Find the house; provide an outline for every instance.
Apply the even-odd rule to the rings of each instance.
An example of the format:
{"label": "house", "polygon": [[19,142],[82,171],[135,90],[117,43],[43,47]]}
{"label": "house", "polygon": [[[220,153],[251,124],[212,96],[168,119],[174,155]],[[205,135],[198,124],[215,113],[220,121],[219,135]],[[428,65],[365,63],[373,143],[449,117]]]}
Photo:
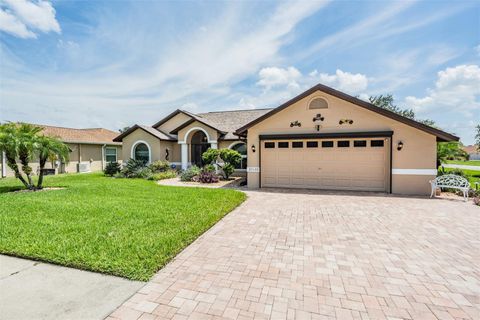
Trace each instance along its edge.
{"label": "house", "polygon": [[[36,125],[43,128],[42,133],[49,136],[57,137],[67,144],[71,151],[68,163],[55,163],[47,164],[46,168],[53,168],[58,173],[86,172],[103,170],[106,162],[117,161],[121,160],[122,151],[121,143],[112,141],[119,133],[102,128],[77,129],[44,125]],[[6,164],[5,158],[0,152],[0,167],[1,177],[14,176],[13,172]],[[34,160],[31,164],[34,173],[38,175],[39,165],[38,161]]]}
{"label": "house", "polygon": [[246,110],[200,113],[196,114],[182,110],[175,111],[151,126],[136,125],[113,140],[122,143],[123,159],[133,158],[147,161],[168,160],[184,169],[193,164],[202,165],[201,154],[209,148],[230,148],[240,151],[243,160],[236,170],[246,173],[249,188],[259,188],[268,187],[374,191],[401,194],[428,194],[430,190],[429,181],[436,176],[436,141],[459,141],[458,137],[438,129],[425,125],[323,85],[319,84],[274,109]]}
{"label": "house", "polygon": [[477,145],[468,145],[470,146],[465,146],[462,148],[469,156],[469,160],[480,160],[480,150]]}

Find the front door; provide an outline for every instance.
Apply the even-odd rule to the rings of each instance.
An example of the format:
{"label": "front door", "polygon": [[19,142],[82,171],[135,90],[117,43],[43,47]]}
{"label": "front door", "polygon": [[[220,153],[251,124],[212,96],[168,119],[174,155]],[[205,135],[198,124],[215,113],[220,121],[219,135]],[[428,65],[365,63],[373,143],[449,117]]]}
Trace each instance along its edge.
{"label": "front door", "polygon": [[203,131],[196,131],[192,137],[191,144],[191,164],[196,166],[201,167],[204,165],[202,158],[203,153],[207,151],[210,147],[210,145],[206,136]]}
{"label": "front door", "polygon": [[192,154],[191,152],[192,160],[192,165],[197,165],[195,166],[201,167],[204,165],[202,157],[203,153],[207,151],[211,145],[207,144],[192,144]]}

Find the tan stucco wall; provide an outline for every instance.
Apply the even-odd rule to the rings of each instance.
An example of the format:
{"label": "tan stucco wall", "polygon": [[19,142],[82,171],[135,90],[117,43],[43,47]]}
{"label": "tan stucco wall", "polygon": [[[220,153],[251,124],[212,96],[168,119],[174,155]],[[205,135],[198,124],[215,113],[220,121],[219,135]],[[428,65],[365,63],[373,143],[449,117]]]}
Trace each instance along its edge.
{"label": "tan stucco wall", "polygon": [[[56,168],[58,173],[75,173],[78,171],[77,166],[79,162],[89,162],[91,171],[99,171],[103,170],[102,165],[102,150],[103,144],[81,144],[67,143],[67,144],[71,151],[69,157],[69,162],[60,168]],[[117,161],[122,163],[122,147],[118,145],[107,145],[107,147],[113,147],[117,148]],[[34,174],[37,174],[40,166],[38,160],[35,160],[30,163]],[[13,171],[6,165],[7,176],[14,176]],[[49,169],[52,168],[51,162],[47,162],[45,168]],[[1,174],[1,167],[0,169]],[[1,160],[0,165],[1,166]]]}
{"label": "tan stucco wall", "polygon": [[209,139],[209,141],[216,141],[217,139],[217,131],[197,121],[193,122],[184,128],[181,129],[178,133],[178,141],[181,142],[185,141],[185,135],[189,132],[187,139],[187,144],[190,141],[192,134],[196,131],[189,131],[194,128],[200,128],[204,130],[207,134]]}
{"label": "tan stucco wall", "polygon": [[226,140],[228,141],[221,140],[218,145],[218,147],[219,149],[228,148],[233,144],[235,144],[244,142],[246,141],[236,140]]}
{"label": "tan stucco wall", "polygon": [[165,147],[161,146],[160,140],[157,138],[141,129],[137,129],[125,137],[123,139],[122,144],[123,156],[124,162],[131,158],[132,150],[132,146],[139,141],[144,141],[149,145],[151,154],[151,161],[161,160],[165,159]]}
{"label": "tan stucco wall", "polygon": [[[394,131],[392,156],[393,168],[398,169],[436,169],[436,137],[414,128],[332,96],[321,92],[316,92],[248,129],[248,167],[260,167],[259,160],[259,135],[268,134],[318,133],[315,129],[316,124],[323,125],[319,133],[336,132],[381,131]],[[392,193],[428,194],[429,190],[429,182],[435,175],[421,176],[405,176],[393,175],[392,184]],[[326,99],[329,105],[328,109],[308,110],[308,102],[315,97],[321,97]],[[253,188],[259,188],[259,173],[248,172],[248,187]],[[351,125],[339,125],[339,119],[351,119],[355,122]],[[318,112],[326,119],[322,122],[318,121],[314,123],[312,119]],[[403,150],[397,152],[396,147],[399,140],[405,144]],[[292,121],[301,121],[302,127],[289,127]],[[253,143],[256,147],[256,153],[252,152],[251,147]]]}
{"label": "tan stucco wall", "polygon": [[173,117],[163,124],[157,127],[157,128],[166,133],[169,133],[191,119],[191,117],[183,113],[179,113]]}

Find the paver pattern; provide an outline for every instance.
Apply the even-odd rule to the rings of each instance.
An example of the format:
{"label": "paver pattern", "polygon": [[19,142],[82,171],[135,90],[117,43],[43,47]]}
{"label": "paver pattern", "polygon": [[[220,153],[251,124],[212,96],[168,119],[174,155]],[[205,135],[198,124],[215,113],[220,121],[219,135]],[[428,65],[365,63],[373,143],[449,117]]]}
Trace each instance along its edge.
{"label": "paver pattern", "polygon": [[469,202],[437,199],[395,197],[378,194],[310,192],[290,192],[278,190],[248,192],[249,199],[187,248],[169,264],[155,275],[153,279],[113,313],[108,319],[381,319],[480,319],[480,209]]}

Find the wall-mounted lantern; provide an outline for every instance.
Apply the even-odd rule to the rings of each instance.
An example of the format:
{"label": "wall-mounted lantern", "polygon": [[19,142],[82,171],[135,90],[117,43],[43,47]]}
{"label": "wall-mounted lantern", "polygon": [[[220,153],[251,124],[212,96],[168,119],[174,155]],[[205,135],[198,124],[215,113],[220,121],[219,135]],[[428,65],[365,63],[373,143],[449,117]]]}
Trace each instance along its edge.
{"label": "wall-mounted lantern", "polygon": [[301,127],[301,123],[297,120],[295,121],[294,121],[290,123],[290,127],[293,127],[298,126],[296,127]]}
{"label": "wall-mounted lantern", "polygon": [[312,120],[313,122],[320,121],[324,121],[324,117],[321,116],[321,114],[316,114],[316,115]]}
{"label": "wall-mounted lantern", "polygon": [[403,149],[404,145],[402,141],[399,141],[397,144],[397,150],[399,151]]}
{"label": "wall-mounted lantern", "polygon": [[256,148],[254,144],[252,144],[251,149],[254,154],[256,152]]}
{"label": "wall-mounted lantern", "polygon": [[353,120],[351,119],[340,119],[339,124],[340,125],[347,124],[351,124],[349,125],[353,124]]}

